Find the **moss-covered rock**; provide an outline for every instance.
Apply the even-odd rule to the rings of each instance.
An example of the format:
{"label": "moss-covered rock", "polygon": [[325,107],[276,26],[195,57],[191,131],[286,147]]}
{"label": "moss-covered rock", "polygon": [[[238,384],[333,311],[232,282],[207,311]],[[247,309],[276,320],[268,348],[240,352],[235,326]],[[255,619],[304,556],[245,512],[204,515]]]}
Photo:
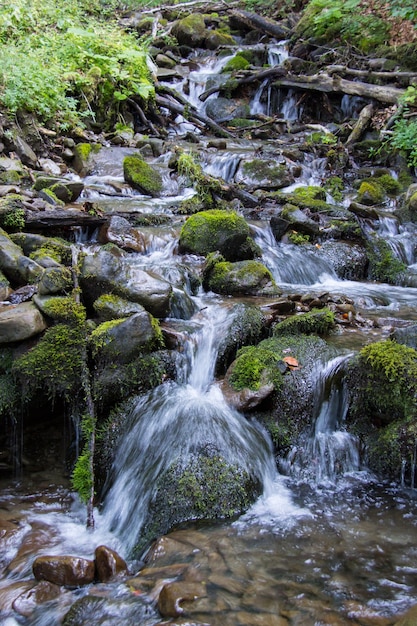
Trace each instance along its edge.
{"label": "moss-covered rock", "polygon": [[235,177],[236,181],[244,183],[248,188],[259,189],[280,189],[294,183],[294,177],[291,171],[285,162],[277,163],[277,160],[256,158],[251,160],[244,160],[240,165]]}
{"label": "moss-covered rock", "polygon": [[180,45],[186,45],[190,47],[199,47],[203,46],[207,33],[206,26],[203,15],[200,13],[194,13],[196,14],[191,14],[175,22],[172,28],[172,34],[177,40]]}
{"label": "moss-covered rock", "polygon": [[322,336],[328,335],[335,327],[335,317],[333,312],[325,307],[321,309],[313,309],[309,312],[295,315],[289,317],[275,325],[273,331],[274,336],[293,334],[301,334],[308,335],[312,334]]}
{"label": "moss-covered rock", "polygon": [[400,480],[403,461],[407,466],[407,480],[413,483],[414,477],[410,476],[417,433],[417,350],[390,340],[386,340],[365,346],[350,365],[347,377],[347,381],[350,397],[350,404],[347,421],[352,431],[360,437],[367,451],[367,459],[370,469],[387,478]]}
{"label": "moss-covered rock", "polygon": [[24,201],[24,197],[18,194],[9,194],[0,199],[0,226],[6,231],[12,233],[24,229],[25,225],[25,214],[23,202]]}
{"label": "moss-covered rock", "polygon": [[261,262],[254,260],[239,261],[232,263],[224,260],[220,255],[216,256],[209,258],[203,273],[203,285],[207,290],[226,295],[279,295],[279,291],[271,273]]}
{"label": "moss-covered rock", "polygon": [[223,68],[222,72],[231,72],[248,69],[250,64],[246,58],[238,53],[228,61]]}
{"label": "moss-covered rock", "polygon": [[385,192],[383,187],[375,180],[368,180],[370,179],[362,181],[357,193],[357,198],[358,202],[367,206],[371,206],[383,204],[386,198]]}
{"label": "moss-covered rock", "polygon": [[136,189],[147,195],[158,197],[161,193],[163,187],[162,182],[162,178],[159,172],[145,161],[141,155],[137,153],[133,155],[125,157],[123,164],[124,177],[126,182]]}
{"label": "moss-covered rock", "polygon": [[109,320],[125,318],[137,313],[143,312],[144,308],[140,304],[126,300],[126,299],[114,294],[102,294],[93,304],[94,310],[102,322],[103,321],[109,321]]}
{"label": "moss-covered rock", "polygon": [[192,253],[206,256],[209,252],[219,251],[227,261],[234,261],[253,258],[253,251],[248,252],[248,239],[250,235],[249,227],[244,218],[233,211],[226,211],[214,209],[195,214],[187,219],[181,230],[179,240],[179,248],[182,253]]}
{"label": "moss-covered rock", "polygon": [[228,330],[227,335],[219,347],[216,364],[216,371],[217,375],[224,374],[229,366],[236,357],[237,353],[240,348],[258,343],[263,337],[266,331],[265,326],[265,318],[261,310],[256,307],[243,304],[239,304],[234,311],[234,319]]}
{"label": "moss-covered rock", "polygon": [[158,480],[157,492],[149,508],[148,522],[143,529],[141,539],[136,548],[138,552],[154,537],[167,532],[180,523],[190,520],[214,520],[229,519],[245,512],[261,493],[261,484],[238,465],[229,462],[213,446],[206,446],[188,457],[186,460],[180,459],[169,468]]}
{"label": "moss-covered rock", "polygon": [[69,180],[50,176],[38,176],[34,184],[34,189],[37,191],[43,191],[51,194],[51,198],[55,198],[59,201],[63,203],[75,202],[77,200],[84,188],[84,184],[82,182]]}
{"label": "moss-covered rock", "polygon": [[214,50],[222,46],[231,46],[236,45],[236,41],[231,34],[222,30],[215,29],[208,31],[208,32],[205,38],[205,45],[206,49],[210,50]]}
{"label": "moss-covered rock", "polygon": [[385,240],[379,237],[374,237],[368,240],[367,247],[369,262],[368,274],[370,279],[391,284],[400,284],[406,268],[404,263],[394,256],[393,251]]}

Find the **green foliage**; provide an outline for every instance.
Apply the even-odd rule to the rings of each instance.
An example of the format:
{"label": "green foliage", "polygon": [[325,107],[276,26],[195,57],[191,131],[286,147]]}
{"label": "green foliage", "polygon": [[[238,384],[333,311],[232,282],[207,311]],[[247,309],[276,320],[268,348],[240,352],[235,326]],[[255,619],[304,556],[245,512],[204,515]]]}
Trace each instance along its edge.
{"label": "green foliage", "polygon": [[263,384],[272,383],[278,389],[282,383],[282,376],[277,367],[277,362],[280,360],[281,356],[272,350],[258,346],[246,346],[239,350],[229,380],[230,384],[235,390],[239,391],[245,388],[257,391]]}
{"label": "green foliage", "polygon": [[91,454],[87,445],[86,445],[83,450],[82,454],[78,458],[74,467],[71,478],[72,485],[74,489],[78,493],[81,500],[86,503],[90,500],[93,483],[93,478],[91,472]]}
{"label": "green foliage", "polygon": [[388,140],[390,146],[395,149],[405,154],[407,160],[407,164],[411,167],[417,167],[417,121],[400,118],[395,124],[393,128],[393,133]]}
{"label": "green foliage", "polygon": [[375,237],[367,242],[367,249],[369,261],[369,277],[374,280],[391,284],[398,284],[401,278],[402,273],[406,270],[406,265],[395,257],[391,249],[386,241],[378,237]]}
{"label": "green foliage", "polygon": [[393,16],[403,19],[409,20],[414,23],[415,28],[417,24],[417,7],[414,0],[389,0],[390,11]]}
{"label": "green foliage", "polygon": [[343,180],[337,176],[333,176],[325,181],[325,188],[332,197],[336,202],[341,202],[343,198],[344,185]]}
{"label": "green foliage", "polygon": [[337,137],[333,134],[328,132],[324,132],[316,131],[311,134],[307,139],[307,144],[312,145],[334,145],[338,143]]}
{"label": "green foliage", "polygon": [[179,156],[177,162],[177,168],[179,175],[184,176],[195,188],[198,200],[202,203],[205,209],[209,209],[215,207],[215,194],[220,191],[220,184],[218,180],[204,173],[202,168],[197,160],[197,156],[189,153],[182,152]]}
{"label": "green foliage", "polygon": [[385,43],[389,38],[389,25],[382,19],[374,15],[363,14],[358,8],[359,0],[312,0],[309,4],[296,30],[305,37],[311,37],[323,42],[330,42],[338,39],[357,47],[363,52],[367,52]]}
{"label": "green foliage", "polygon": [[308,335],[312,334],[319,335],[328,335],[335,328],[335,320],[334,313],[325,307],[322,309],[313,309],[309,312],[295,315],[289,317],[275,325],[273,332],[274,336],[289,334],[303,334]]}
{"label": "green foliage", "polygon": [[118,102],[136,94],[145,100],[153,93],[153,87],[149,79],[145,50],[138,45],[134,36],[123,31],[115,24],[111,23],[105,13],[110,4],[92,0],[87,5],[79,0],[44,0],[15,0],[12,7],[0,8],[0,40],[3,50],[0,59],[0,102],[12,115],[20,109],[36,113],[42,121],[54,123],[63,128],[82,124],[84,116],[94,120],[93,108],[97,108],[109,115],[117,110]]}
{"label": "green foliage", "polygon": [[302,245],[308,243],[310,239],[310,236],[299,233],[295,231],[290,231],[288,234],[288,240],[293,244],[298,245]]}

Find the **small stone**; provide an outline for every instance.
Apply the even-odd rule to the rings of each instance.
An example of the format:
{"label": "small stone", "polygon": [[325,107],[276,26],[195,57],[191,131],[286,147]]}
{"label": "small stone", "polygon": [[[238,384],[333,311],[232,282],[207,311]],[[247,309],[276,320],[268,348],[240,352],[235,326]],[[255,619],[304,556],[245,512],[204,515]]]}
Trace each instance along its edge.
{"label": "small stone", "polygon": [[42,556],[36,558],[32,566],[33,574],[38,581],[46,580],[57,585],[62,585],[70,587],[76,587],[88,584],[94,581],[95,569],[95,565],[94,561],[79,557],[69,556]]}
{"label": "small stone", "polygon": [[158,598],[158,609],[163,617],[175,617],[185,613],[184,609],[181,605],[182,602],[190,601],[194,601],[199,598],[206,597],[206,590],[205,585],[198,583],[175,582],[169,583],[164,586]]}
{"label": "small stone", "polygon": [[127,565],[123,558],[116,552],[106,546],[102,545],[97,547],[95,551],[95,557],[96,577],[101,582],[106,582],[119,576],[127,573],[128,571]]}

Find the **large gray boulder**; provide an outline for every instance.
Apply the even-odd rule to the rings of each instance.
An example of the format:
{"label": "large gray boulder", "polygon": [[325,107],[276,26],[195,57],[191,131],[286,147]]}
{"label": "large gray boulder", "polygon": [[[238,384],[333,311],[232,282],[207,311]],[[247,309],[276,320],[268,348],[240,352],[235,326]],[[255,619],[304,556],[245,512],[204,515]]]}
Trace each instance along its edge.
{"label": "large gray boulder", "polygon": [[44,270],[40,265],[23,254],[22,248],[15,244],[4,230],[0,228],[0,269],[9,280],[20,285],[37,282],[43,274]]}
{"label": "large gray boulder", "polygon": [[83,292],[83,297],[87,306],[91,306],[96,299],[105,293],[113,293],[140,304],[156,318],[165,318],[169,314],[172,288],[169,283],[134,265],[129,256],[119,249],[115,247],[110,249],[101,248],[92,254],[85,257],[81,268],[80,282]]}
{"label": "large gray boulder", "polygon": [[7,344],[25,340],[37,335],[44,331],[47,327],[47,323],[38,308],[31,302],[23,302],[16,305],[9,305],[0,311],[0,344]]}

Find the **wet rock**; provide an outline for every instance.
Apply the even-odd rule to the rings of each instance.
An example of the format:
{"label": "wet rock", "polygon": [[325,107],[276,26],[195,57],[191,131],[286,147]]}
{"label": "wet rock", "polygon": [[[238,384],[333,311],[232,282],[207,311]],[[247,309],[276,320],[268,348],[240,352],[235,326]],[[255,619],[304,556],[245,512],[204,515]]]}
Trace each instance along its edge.
{"label": "wet rock", "polygon": [[65,203],[74,202],[77,200],[84,188],[84,184],[79,181],[73,181],[63,178],[51,176],[40,176],[35,180],[34,189],[38,191],[50,190],[59,200]]}
{"label": "wet rock", "polygon": [[394,626],[415,626],[417,623],[417,605],[413,605],[398,621],[396,621]]}
{"label": "wet rock", "polygon": [[396,342],[406,345],[413,348],[417,350],[417,324],[413,324],[403,328],[396,328],[393,332],[391,336]]}
{"label": "wet rock", "polygon": [[144,350],[148,350],[158,346],[157,332],[151,315],[144,309],[142,312],[134,314],[127,318],[103,323],[92,332],[91,339],[95,358],[101,361],[110,362],[127,363],[139,355]]}
{"label": "wet rock", "polygon": [[[19,582],[11,582],[5,585],[0,588],[0,616],[7,611],[12,611],[14,602],[18,599],[20,595],[30,592],[34,585],[33,581],[29,582],[17,581]],[[17,623],[14,622],[12,626],[13,626]],[[1,623],[4,624],[3,620]]]}
{"label": "wet rock", "polygon": [[42,275],[44,270],[39,264],[24,255],[21,248],[13,242],[4,230],[0,228],[0,268],[8,279],[19,284],[36,283]]}
{"label": "wet rock", "polygon": [[196,599],[206,597],[206,587],[202,583],[180,582],[173,582],[164,586],[158,598],[158,609],[163,617],[175,617],[187,612],[186,611],[187,603],[195,601]]}
{"label": "wet rock", "polygon": [[227,261],[235,261],[253,258],[253,250],[248,249],[248,239],[250,235],[249,227],[244,218],[235,212],[231,212],[219,210],[209,210],[190,216],[185,222],[180,232],[179,245],[180,253],[191,253],[205,255],[211,252],[219,251]]}
{"label": "wet rock", "polygon": [[18,614],[28,618],[32,615],[37,606],[54,599],[60,595],[61,591],[59,586],[47,581],[42,581],[16,598],[13,603],[13,608]]}
{"label": "wet rock", "polygon": [[37,291],[37,285],[26,285],[14,291],[10,295],[8,299],[11,304],[19,304],[26,301],[30,300]]}
{"label": "wet rock", "polygon": [[163,187],[162,182],[162,178],[159,172],[145,161],[140,153],[125,157],[123,164],[124,180],[133,187],[146,195],[154,197],[160,196]]}
{"label": "wet rock", "polygon": [[38,291],[39,295],[57,294],[64,293],[72,288],[73,284],[71,271],[69,268],[62,266],[56,267],[48,267],[44,269],[43,273],[38,285]]}
{"label": "wet rock", "polygon": [[367,253],[365,247],[359,244],[355,244],[341,241],[333,241],[329,240],[322,243],[319,249],[317,249],[317,255],[325,259],[333,268],[338,277],[345,280],[360,280],[366,277],[369,262]]}
{"label": "wet rock", "polygon": [[106,598],[92,595],[86,596],[76,601],[65,616],[62,622],[63,626],[91,626],[94,624],[102,624],[108,626],[120,626],[123,624],[135,624],[142,626],[153,626],[159,617],[154,609],[147,603],[137,596],[127,596],[119,598]]}
{"label": "wet rock", "polygon": [[115,244],[126,250],[132,250],[136,252],[145,252],[146,246],[144,238],[139,230],[131,226],[130,222],[124,218],[119,216],[112,216],[109,222],[102,226],[99,232],[98,239],[100,243],[106,243],[110,242]]}
{"label": "wet rock", "polygon": [[172,288],[169,283],[133,265],[120,249],[115,248],[110,250],[101,249],[85,257],[81,269],[80,281],[83,291],[83,296],[87,305],[92,305],[97,298],[106,293],[113,293],[140,304],[154,316],[160,318],[166,317],[170,309],[170,303]]}
{"label": "wet rock", "polygon": [[219,294],[239,296],[248,295],[281,295],[269,270],[261,262],[248,260],[232,263],[219,260],[219,262],[212,264],[208,263],[204,271],[203,280],[203,286],[207,289]]}
{"label": "wet rock", "polygon": [[285,160],[273,159],[265,159],[258,158],[251,160],[244,160],[240,163],[239,168],[235,176],[236,183],[244,183],[249,189],[280,189],[289,185],[294,182],[294,177],[286,164]]}
{"label": "wet rock", "polygon": [[238,118],[249,118],[250,112],[248,105],[239,103],[239,102],[222,97],[218,97],[218,98],[207,100],[206,115],[218,123],[223,123]]}
{"label": "wet rock", "polygon": [[205,21],[203,15],[199,13],[186,16],[174,23],[172,29],[172,34],[177,40],[180,45],[186,45],[192,48],[199,47],[203,45],[207,34]]}
{"label": "wet rock", "polygon": [[31,302],[22,302],[21,304],[8,306],[4,309],[0,311],[0,344],[6,344],[24,340],[37,335],[44,331],[47,327],[47,323],[38,308]]}
{"label": "wet rock", "polygon": [[227,382],[227,373],[226,375],[226,379],[222,382],[221,387],[224,398],[228,404],[240,412],[251,411],[257,407],[267,398],[271,395],[274,390],[274,385],[271,383],[264,384],[258,390],[253,390],[246,388],[236,392]]}
{"label": "wet rock", "polygon": [[115,551],[103,545],[97,547],[95,551],[95,555],[96,577],[99,582],[106,582],[115,578],[118,576],[127,574],[128,570],[127,564],[121,556]]}
{"label": "wet rock", "polygon": [[110,294],[106,294],[99,297],[93,304],[94,309],[101,321],[109,321],[109,320],[125,318],[138,313],[142,313],[145,309],[139,303],[131,302],[121,297]]}
{"label": "wet rock", "polygon": [[37,581],[45,580],[60,586],[76,587],[88,584],[94,581],[95,569],[94,561],[78,557],[70,556],[42,556],[36,558],[32,567],[33,573]]}

